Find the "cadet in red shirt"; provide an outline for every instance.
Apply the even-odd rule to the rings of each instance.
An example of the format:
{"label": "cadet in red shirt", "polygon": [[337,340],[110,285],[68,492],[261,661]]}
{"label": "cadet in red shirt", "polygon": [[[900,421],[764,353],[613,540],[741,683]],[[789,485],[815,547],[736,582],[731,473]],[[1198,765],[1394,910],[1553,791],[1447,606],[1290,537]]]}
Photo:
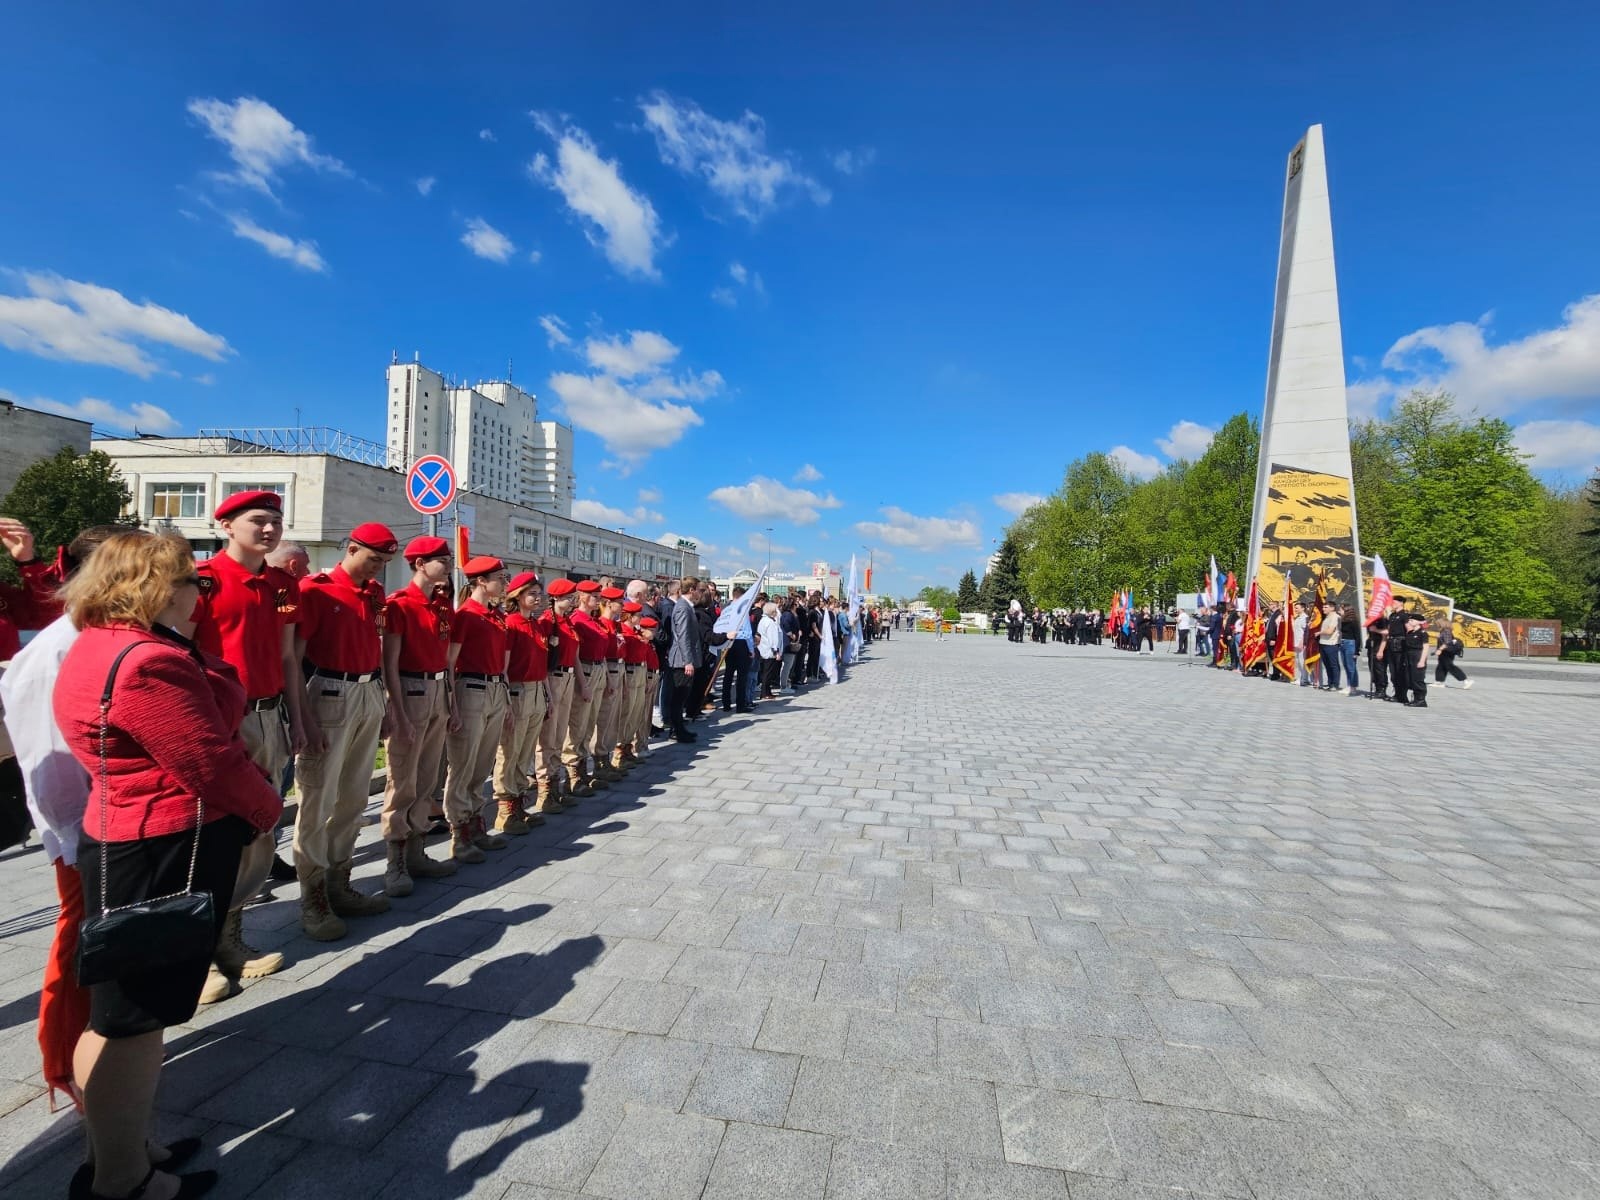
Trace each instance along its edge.
{"label": "cadet in red shirt", "polygon": [[302,927],[313,940],[335,941],[346,933],[341,917],[370,915],[387,911],[389,901],[381,895],[367,896],[350,889],[351,858],[366,802],[387,702],[381,679],[381,629],[386,598],[378,578],[399,547],[393,533],[381,524],[367,523],[351,531],[341,564],[302,579],[295,647],[306,676],[305,745],[296,762],[296,783],[300,798],[294,837],[295,864],[302,890]]}
{"label": "cadet in red shirt", "polygon": [[614,586],[603,586],[600,592],[601,612],[596,621],[606,634],[605,654],[605,686],[596,715],[592,750],[595,776],[608,782],[622,779],[626,774],[614,765],[616,739],[625,698],[625,677],[623,667],[621,637],[621,623],[624,591]]}
{"label": "cadet in red shirt", "polygon": [[528,792],[536,745],[548,707],[546,684],[548,669],[548,648],[536,622],[545,599],[536,574],[527,570],[514,577],[507,586],[507,600],[511,608],[505,622],[509,658],[507,670],[509,709],[495,762],[494,789],[497,806],[496,832],[525,835],[531,826],[544,823],[542,815],[525,811],[524,798]]}
{"label": "cadet in red shirt", "polygon": [[451,553],[443,537],[419,537],[408,543],[403,556],[414,572],[410,584],[387,597],[382,641],[384,677],[389,698],[389,736],[387,742],[387,779],[381,825],[387,848],[385,894],[393,898],[411,894],[415,878],[440,878],[456,873],[454,860],[436,861],[426,856],[423,838],[429,827],[429,804],[439,775],[448,729],[454,719],[448,669],[449,653],[456,626],[450,601]]}
{"label": "cadet in red shirt", "polygon": [[645,676],[645,697],[635,741],[636,752],[642,756],[647,753],[652,725],[651,705],[658,692],[661,678],[660,661],[655,640],[660,625],[656,618],[642,615],[639,621],[639,627],[644,644],[643,657]]}
{"label": "cadet in red shirt", "polygon": [[[196,646],[234,667],[245,690],[246,706],[239,733],[252,759],[275,785],[282,779],[291,754],[303,748],[302,689],[285,687],[295,673],[294,626],[298,620],[299,584],[285,572],[266,565],[267,556],[276,549],[283,535],[282,499],[274,491],[240,491],[224,500],[213,513],[227,541],[221,552],[197,565],[200,598],[194,613]],[[280,952],[263,953],[243,943],[241,910],[229,913],[200,1002],[211,1003],[224,998],[234,990],[230,980],[261,977],[279,971],[286,961]]]}
{"label": "cadet in red shirt", "polygon": [[572,581],[561,577],[551,581],[545,589],[552,605],[534,622],[547,647],[547,683],[548,710],[539,734],[535,760],[535,774],[539,781],[536,811],[547,814],[563,812],[563,799],[560,788],[560,756],[568,730],[578,655],[578,639],[570,621],[576,590]]}
{"label": "cadet in red shirt", "polygon": [[615,752],[612,765],[620,769],[630,769],[640,761],[635,751],[634,746],[639,708],[644,699],[645,674],[644,667],[643,645],[636,624],[643,605],[633,601],[627,601],[622,605],[623,615],[620,625],[622,654],[624,666],[624,699],[615,736]]}
{"label": "cadet in red shirt", "polygon": [[470,592],[457,609],[451,654],[458,725],[446,738],[447,775],[445,791],[446,814],[452,828],[452,857],[458,862],[473,864],[485,861],[484,850],[507,848],[506,838],[486,829],[483,817],[482,783],[491,776],[508,705],[506,674],[508,652],[504,618],[500,610],[508,578],[503,561],[491,556],[477,556],[463,566]]}
{"label": "cadet in red shirt", "polygon": [[579,607],[570,620],[577,637],[579,658],[563,756],[570,794],[579,797],[592,795],[597,787],[609,786],[607,781],[588,770],[588,758],[607,681],[605,662],[611,634],[599,620],[599,584],[591,580],[578,582]]}

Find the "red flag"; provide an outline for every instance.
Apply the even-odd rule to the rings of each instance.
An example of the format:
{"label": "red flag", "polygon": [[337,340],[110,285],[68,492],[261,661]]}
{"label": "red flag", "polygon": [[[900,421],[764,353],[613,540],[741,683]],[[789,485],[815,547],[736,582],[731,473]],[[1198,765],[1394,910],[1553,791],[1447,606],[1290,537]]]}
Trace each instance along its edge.
{"label": "red flag", "polygon": [[1319,638],[1320,627],[1325,613],[1325,596],[1324,575],[1317,574],[1313,605],[1308,615],[1303,643],[1303,662],[1308,673],[1313,673],[1320,669],[1321,652]]}
{"label": "red flag", "polygon": [[1392,585],[1381,557],[1375,555],[1371,594],[1371,598],[1365,614],[1364,625],[1369,626],[1384,615],[1384,610],[1393,599]]}
{"label": "red flag", "polygon": [[455,537],[455,550],[458,567],[466,563],[470,557],[469,552],[471,530],[463,525],[457,523]]}
{"label": "red flag", "polygon": [[1241,656],[1243,668],[1248,671],[1262,663],[1266,656],[1265,625],[1260,609],[1258,585],[1253,579],[1248,590],[1245,629],[1241,647]]}
{"label": "red flag", "polygon": [[1227,575],[1225,585],[1224,593],[1227,600],[1231,601],[1237,597],[1237,584],[1234,573],[1230,571]]}
{"label": "red flag", "polygon": [[1292,586],[1285,575],[1284,586],[1284,607],[1279,626],[1275,645],[1272,650],[1272,666],[1292,681],[1295,676],[1295,654],[1293,644],[1293,593]]}

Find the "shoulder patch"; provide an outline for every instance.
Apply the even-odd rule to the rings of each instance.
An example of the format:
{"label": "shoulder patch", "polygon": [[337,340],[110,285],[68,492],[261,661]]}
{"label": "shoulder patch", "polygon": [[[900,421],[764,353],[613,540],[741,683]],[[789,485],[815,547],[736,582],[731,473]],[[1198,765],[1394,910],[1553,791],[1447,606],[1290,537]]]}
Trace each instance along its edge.
{"label": "shoulder patch", "polygon": [[209,596],[215,593],[218,588],[217,580],[211,574],[203,572],[197,572],[198,589],[202,596]]}

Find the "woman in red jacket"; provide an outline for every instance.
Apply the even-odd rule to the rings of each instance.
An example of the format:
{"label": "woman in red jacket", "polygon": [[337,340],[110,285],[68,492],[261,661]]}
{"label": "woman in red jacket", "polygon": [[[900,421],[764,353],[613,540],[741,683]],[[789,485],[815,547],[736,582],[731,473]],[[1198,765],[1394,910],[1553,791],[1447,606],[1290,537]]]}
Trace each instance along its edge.
{"label": "woman in red jacket", "polygon": [[[212,893],[218,935],[228,912],[243,847],[275,827],[282,805],[276,789],[254,765],[237,733],[246,698],[234,670],[221,660],[200,653],[190,640],[199,587],[192,552],[182,538],[135,531],[108,538],[61,594],[81,634],[66,655],[54,692],[54,714],[62,735],[93,781],[78,860],[88,910],[98,912],[103,871],[110,908],[184,891],[196,842],[197,798],[202,812],[193,889]],[[94,1163],[93,1194],[100,1197],[144,1197],[150,1200],[199,1196],[217,1181],[215,1171],[172,1177],[151,1161],[146,1141],[163,1053],[163,1029],[194,1016],[210,954],[92,986],[90,1020],[73,1057]],[[102,765],[100,700],[114,661],[126,649],[111,687]]]}

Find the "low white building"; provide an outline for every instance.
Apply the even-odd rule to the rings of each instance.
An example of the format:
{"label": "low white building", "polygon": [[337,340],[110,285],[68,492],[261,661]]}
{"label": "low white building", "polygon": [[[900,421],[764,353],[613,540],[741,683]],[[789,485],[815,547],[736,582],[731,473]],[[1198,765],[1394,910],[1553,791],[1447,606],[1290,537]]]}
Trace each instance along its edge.
{"label": "low white building", "polygon": [[[112,457],[133,495],[133,515],[148,527],[176,529],[204,556],[217,548],[221,535],[210,515],[223,497],[244,490],[273,490],[283,497],[287,539],[306,547],[315,570],[337,564],[349,530],[369,520],[386,524],[402,542],[429,531],[430,521],[412,509],[406,497],[404,471],[387,466],[390,448],[329,429],[204,431],[197,437],[98,438],[92,445]],[[470,552],[500,556],[515,570],[533,568],[545,579],[561,575],[579,579],[606,575],[662,581],[675,576],[700,573],[698,551],[688,544],[670,546],[575,521],[569,516],[488,495],[461,495],[456,510],[470,532]],[[408,575],[399,558],[389,566],[387,587],[398,587]],[[454,514],[448,511],[433,522],[437,532],[446,537],[454,530]]]}

